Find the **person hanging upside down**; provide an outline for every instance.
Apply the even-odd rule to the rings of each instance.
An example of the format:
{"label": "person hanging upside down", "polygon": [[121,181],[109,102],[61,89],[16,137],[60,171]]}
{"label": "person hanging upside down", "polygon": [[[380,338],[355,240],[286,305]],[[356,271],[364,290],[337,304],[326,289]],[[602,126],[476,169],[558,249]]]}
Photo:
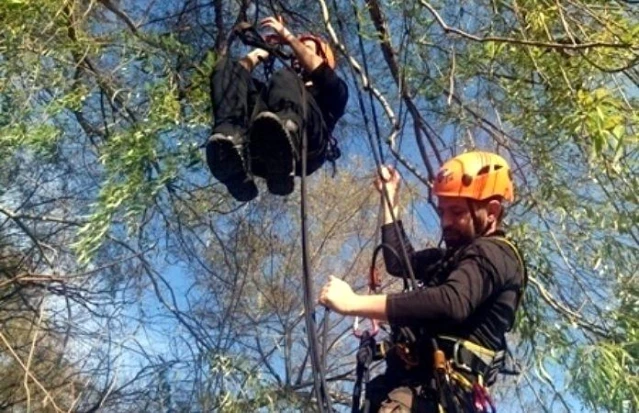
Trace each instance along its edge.
{"label": "person hanging upside down", "polygon": [[231,195],[238,201],[245,202],[253,199],[259,194],[253,176],[265,178],[270,193],[284,196],[294,192],[294,175],[302,176],[301,160],[302,134],[306,130],[307,142],[307,176],[319,169],[326,160],[334,161],[339,155],[339,151],[331,134],[339,118],[343,115],[348,98],[347,84],[335,73],[335,57],[329,45],[319,37],[312,35],[295,36],[277,18],[269,17],[261,21],[261,27],[273,29],[278,42],[291,48],[294,55],[291,65],[292,69],[284,68],[274,73],[267,85],[251,76],[252,70],[270,55],[266,50],[255,49],[237,62],[224,56],[216,65],[211,76],[211,96],[214,113],[213,133],[206,143],[206,155],[207,163],[214,177],[226,186]]}

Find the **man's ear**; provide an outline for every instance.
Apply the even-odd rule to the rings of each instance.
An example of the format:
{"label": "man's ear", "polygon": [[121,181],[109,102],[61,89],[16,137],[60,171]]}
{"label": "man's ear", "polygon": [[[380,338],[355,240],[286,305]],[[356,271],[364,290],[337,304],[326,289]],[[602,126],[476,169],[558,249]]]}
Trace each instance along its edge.
{"label": "man's ear", "polygon": [[488,202],[486,206],[487,216],[487,221],[490,223],[498,222],[502,214],[503,207],[500,201],[495,199],[493,199]]}

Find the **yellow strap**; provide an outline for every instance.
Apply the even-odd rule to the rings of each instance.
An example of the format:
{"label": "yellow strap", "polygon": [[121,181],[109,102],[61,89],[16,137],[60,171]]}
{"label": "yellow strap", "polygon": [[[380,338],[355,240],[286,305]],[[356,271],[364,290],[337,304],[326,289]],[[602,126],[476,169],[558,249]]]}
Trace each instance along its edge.
{"label": "yellow strap", "polygon": [[441,335],[437,337],[439,338],[455,342],[455,343],[459,343],[465,348],[473,353],[478,356],[486,356],[492,358],[496,355],[497,352],[477,344],[468,340],[458,338],[457,337]]}
{"label": "yellow strap", "polygon": [[491,238],[502,242],[509,246],[514,252],[516,256],[522,270],[523,274],[523,282],[521,287],[518,292],[519,296],[517,302],[517,306],[514,311],[517,311],[523,299],[526,286],[528,281],[527,272],[524,260],[515,244],[507,238],[499,236],[491,237]]}
{"label": "yellow strap", "polygon": [[382,358],[386,358],[387,349],[386,342],[384,341],[380,341],[382,342],[377,343],[378,349],[380,350],[382,357]]}
{"label": "yellow strap", "polygon": [[507,238],[499,236],[493,236],[495,237],[491,237],[491,239],[495,239],[503,242],[509,246],[514,251],[517,258],[523,270],[525,267],[524,260],[515,244]]}
{"label": "yellow strap", "polygon": [[465,390],[469,390],[472,389],[473,384],[465,377],[461,374],[453,370],[451,373],[451,377],[459,383]]}
{"label": "yellow strap", "polygon": [[460,346],[471,353],[478,358],[487,365],[491,365],[496,357],[498,352],[489,349],[473,342],[463,339],[455,337],[442,335],[437,338],[451,341],[455,343],[453,358],[456,361],[457,346]]}
{"label": "yellow strap", "polygon": [[460,340],[462,346],[473,353],[479,357],[484,356],[491,358],[491,359],[495,357],[496,353],[495,351],[489,349],[467,340]]}

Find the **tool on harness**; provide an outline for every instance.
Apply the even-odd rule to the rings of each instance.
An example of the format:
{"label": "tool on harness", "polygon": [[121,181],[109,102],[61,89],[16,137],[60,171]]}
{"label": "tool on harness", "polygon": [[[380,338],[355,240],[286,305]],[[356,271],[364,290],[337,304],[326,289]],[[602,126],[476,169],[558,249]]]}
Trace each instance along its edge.
{"label": "tool on harness", "polygon": [[[416,340],[415,335],[409,327],[399,327],[397,331],[392,334],[395,336],[394,342],[399,356],[410,366],[416,366],[419,362],[416,353],[412,353],[411,346]],[[375,294],[381,286],[381,278],[376,266],[377,258],[380,252],[384,249],[388,250],[398,258],[397,252],[391,247],[385,244],[379,244],[373,252],[372,261],[369,271],[369,283],[368,281],[369,293]],[[357,337],[361,338],[362,332],[359,328],[360,317],[356,315],[353,326],[353,334]],[[380,328],[378,320],[370,319],[372,329],[369,333],[373,338],[379,331]]]}
{"label": "tool on harness", "polygon": [[496,413],[496,408],[494,404],[486,386],[480,383],[474,383],[473,388],[473,407],[476,412],[489,413],[487,412]]}
{"label": "tool on harness", "polygon": [[[375,337],[380,332],[380,326],[378,320],[370,319],[371,329],[367,330],[360,330],[359,326],[360,320],[359,316],[356,316],[353,325],[353,334],[360,339],[359,349],[357,355],[356,378],[352,398],[352,413],[359,413],[361,412],[368,413],[370,407],[367,399],[360,410],[360,402],[362,390],[362,386],[366,386],[370,378],[370,364],[375,361],[384,359],[392,347],[397,347],[397,344],[390,345],[387,341],[376,342]],[[381,277],[376,265],[378,255],[385,248],[398,257],[400,257],[393,248],[385,244],[379,244],[373,252],[371,265],[369,269],[368,285],[369,293],[377,293],[379,288],[381,288]],[[395,334],[404,338],[407,343],[415,340],[415,336],[410,329],[406,327],[402,327]],[[406,357],[410,351],[408,344],[404,348]]]}
{"label": "tool on harness", "polygon": [[[435,346],[433,354],[433,364],[436,387],[438,394],[440,403],[448,413],[456,413],[460,411],[458,404],[454,397],[454,392],[451,381],[450,372],[450,367],[442,350]],[[433,339],[433,345],[436,346],[436,343]]]}

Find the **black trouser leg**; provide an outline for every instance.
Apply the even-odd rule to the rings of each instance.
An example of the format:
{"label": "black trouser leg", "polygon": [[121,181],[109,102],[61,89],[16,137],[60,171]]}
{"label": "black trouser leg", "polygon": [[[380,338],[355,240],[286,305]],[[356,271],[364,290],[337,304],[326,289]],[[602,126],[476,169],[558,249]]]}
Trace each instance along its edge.
{"label": "black trouser leg", "polygon": [[222,58],[216,65],[210,78],[211,98],[213,109],[214,133],[240,133],[244,135],[249,125],[249,120],[261,88],[261,84],[251,77],[250,72],[240,64],[227,58]]}
{"label": "black trouser leg", "polygon": [[258,90],[256,83],[251,77],[249,72],[237,62],[222,58],[216,65],[211,76],[211,99],[213,107],[214,127],[212,136],[206,144],[206,153],[207,163],[214,177],[225,185],[233,197],[240,201],[247,201],[253,199],[257,194],[257,189],[250,176],[247,172],[246,155],[246,134],[249,120]]}
{"label": "black trouser leg", "polygon": [[[299,129],[294,135],[294,145],[301,151],[302,128],[305,127],[307,139],[308,156],[307,161],[307,174],[314,172],[323,164],[328,140],[328,135],[319,107],[297,74],[290,70],[284,69],[273,74],[267,89],[263,93],[257,107],[256,114],[265,110],[273,112],[284,122],[288,120],[295,122]],[[296,174],[301,176],[301,163],[297,161]],[[306,111],[303,109],[306,104]]]}

